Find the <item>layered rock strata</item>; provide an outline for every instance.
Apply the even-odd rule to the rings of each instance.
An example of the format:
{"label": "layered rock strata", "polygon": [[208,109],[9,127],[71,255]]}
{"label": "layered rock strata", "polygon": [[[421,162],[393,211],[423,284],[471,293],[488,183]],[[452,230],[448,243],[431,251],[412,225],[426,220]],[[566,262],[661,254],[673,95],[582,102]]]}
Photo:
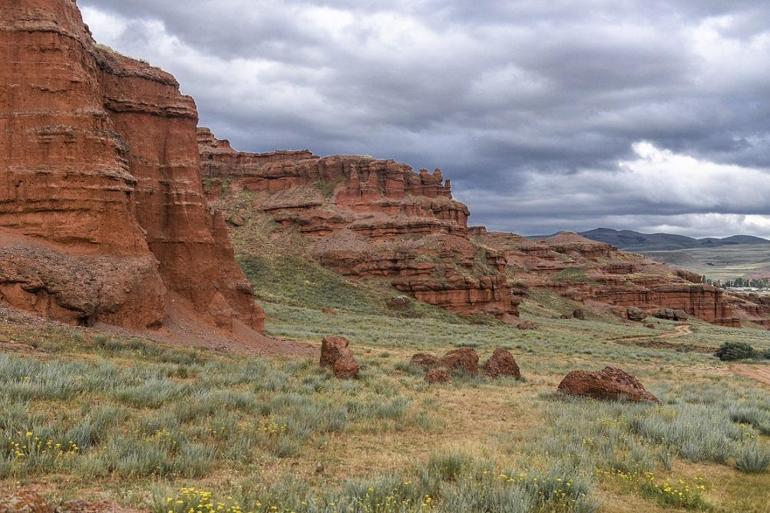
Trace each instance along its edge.
{"label": "layered rock strata", "polygon": [[621,317],[627,317],[629,308],[639,309],[639,315],[652,314],[661,309],[679,310],[705,321],[726,326],[739,327],[744,321],[765,325],[769,307],[757,296],[737,296],[715,287],[702,283],[702,278],[697,274],[655,262],[643,256],[621,251],[611,245],[589,240],[575,234],[564,233],[554,237],[537,241],[510,234],[480,232],[474,237],[477,243],[492,247],[504,255],[507,267],[518,283],[527,288],[547,288],[575,301],[611,306]]}
{"label": "layered rock strata", "polygon": [[[210,201],[223,201],[245,193],[253,210],[267,214],[286,231],[294,231],[305,237],[315,259],[326,267],[346,276],[358,278],[386,278],[397,289],[422,301],[463,314],[486,313],[505,320],[517,315],[518,300],[513,294],[505,272],[505,259],[495,251],[474,243],[469,236],[467,206],[452,199],[450,180],[445,180],[440,170],[414,172],[409,166],[390,160],[379,160],[364,156],[319,157],[308,151],[284,151],[258,154],[236,152],[228,142],[216,139],[208,129],[202,128],[197,132],[201,163]],[[234,216],[228,219],[235,228],[245,221]]]}
{"label": "layered rock strata", "polygon": [[237,321],[261,330],[263,314],[253,301],[250,286],[235,262],[223,219],[209,209],[202,188],[197,146],[197,113],[193,99],[182,95],[173,76],[139,61],[126,58],[94,42],[73,0],[13,0],[0,9],[0,125],[0,300],[66,322],[89,324],[100,321],[136,328],[160,326],[169,298],[180,298],[207,320],[224,328],[232,328]]}

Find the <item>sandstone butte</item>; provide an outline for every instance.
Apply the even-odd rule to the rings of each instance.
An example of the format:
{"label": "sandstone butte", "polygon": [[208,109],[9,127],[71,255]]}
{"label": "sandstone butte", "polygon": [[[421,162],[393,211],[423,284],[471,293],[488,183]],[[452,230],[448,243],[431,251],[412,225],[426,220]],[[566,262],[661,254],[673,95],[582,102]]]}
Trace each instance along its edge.
{"label": "sandstone butte", "polygon": [[0,298],[15,307],[74,324],[88,325],[99,322],[140,329],[162,326],[170,307],[183,308],[210,324],[229,330],[243,326],[261,331],[264,315],[254,301],[251,287],[235,261],[223,218],[210,209],[203,194],[196,139],[197,113],[193,99],[182,95],[173,76],[136,60],[129,59],[95,43],[74,0],[4,0],[0,13],[0,268]]}
{"label": "sandstone butte", "polygon": [[[769,326],[770,305],[755,296],[736,296],[702,283],[701,277],[567,232],[539,242],[509,233],[489,233],[484,227],[468,227],[469,208],[452,198],[451,185],[439,170],[414,172],[410,167],[390,160],[378,160],[365,156],[319,157],[306,150],[263,153],[236,152],[226,140],[218,140],[208,128],[200,128],[198,135],[202,169],[210,201],[226,205],[228,199],[245,193],[254,213],[267,214],[285,230],[300,232],[318,262],[342,275],[358,278],[388,278],[394,287],[422,301],[463,314],[486,313],[508,321],[517,316],[517,305],[530,288],[548,289],[577,302],[624,316],[628,307],[637,307],[651,313],[661,308],[680,309],[703,320],[726,326],[739,326],[745,320]],[[227,218],[231,229],[237,231],[244,220],[241,213]]]}
{"label": "sandstone butte", "polygon": [[246,215],[267,216],[285,232],[299,235],[315,261],[342,275],[360,279],[384,279],[407,295],[461,314],[486,314],[514,322],[520,301],[530,289],[545,288],[588,306],[623,315],[629,306],[652,312],[659,308],[679,309],[706,321],[735,327],[748,320],[770,327],[770,304],[755,296],[736,296],[701,283],[701,278],[569,233],[540,241],[468,226],[469,208],[453,199],[451,185],[438,170],[416,172],[402,163],[363,156],[318,157],[309,151],[285,151],[259,154],[239,152],[204,128],[198,129],[195,101],[180,94],[177,80],[161,70],[120,55],[95,43],[73,0],[14,0],[0,10],[0,170],[0,300],[57,320],[88,325],[99,321],[132,328],[159,327],[180,309],[208,323],[230,330],[244,327],[262,330],[264,315],[253,299],[251,288],[234,259],[227,228],[236,232],[245,221],[242,212],[225,219],[209,205],[225,207],[234,198],[247,199]]}

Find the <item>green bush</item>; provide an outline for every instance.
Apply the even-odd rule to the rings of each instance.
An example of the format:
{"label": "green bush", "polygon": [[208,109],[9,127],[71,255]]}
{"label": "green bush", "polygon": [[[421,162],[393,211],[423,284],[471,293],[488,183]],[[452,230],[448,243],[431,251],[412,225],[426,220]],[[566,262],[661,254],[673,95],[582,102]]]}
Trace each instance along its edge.
{"label": "green bush", "polygon": [[757,358],[758,354],[753,347],[745,343],[735,342],[725,342],[715,354],[716,357],[723,361],[731,361],[751,359]]}

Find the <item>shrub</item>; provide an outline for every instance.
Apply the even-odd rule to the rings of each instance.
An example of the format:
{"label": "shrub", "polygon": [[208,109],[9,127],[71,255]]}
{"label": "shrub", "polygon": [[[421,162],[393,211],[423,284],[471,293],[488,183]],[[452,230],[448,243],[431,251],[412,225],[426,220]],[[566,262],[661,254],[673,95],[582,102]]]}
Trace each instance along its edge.
{"label": "shrub", "polygon": [[723,361],[733,361],[757,358],[758,354],[753,347],[745,343],[737,342],[725,342],[715,354],[716,357]]}
{"label": "shrub", "polygon": [[766,471],[770,465],[770,452],[756,444],[752,444],[744,447],[740,450],[736,458],[736,467],[741,471],[747,473],[761,473]]}

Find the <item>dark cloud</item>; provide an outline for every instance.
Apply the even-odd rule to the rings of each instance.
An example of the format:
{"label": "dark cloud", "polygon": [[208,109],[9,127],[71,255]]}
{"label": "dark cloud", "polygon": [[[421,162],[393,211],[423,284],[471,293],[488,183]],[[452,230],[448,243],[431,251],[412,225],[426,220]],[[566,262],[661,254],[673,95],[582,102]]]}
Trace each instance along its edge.
{"label": "dark cloud", "polygon": [[402,160],[418,167],[441,167],[453,180],[458,197],[469,203],[476,223],[527,233],[608,226],[639,229],[663,228],[699,235],[724,235],[734,231],[770,235],[770,218],[761,198],[770,195],[770,127],[770,68],[770,6],[763,0],[595,0],[575,1],[421,0],[190,0],[182,4],[152,0],[80,0],[80,4],[97,38],[125,53],[148,60],[173,72],[198,103],[202,122],[242,149],[310,148],[320,154],[357,153]]}

